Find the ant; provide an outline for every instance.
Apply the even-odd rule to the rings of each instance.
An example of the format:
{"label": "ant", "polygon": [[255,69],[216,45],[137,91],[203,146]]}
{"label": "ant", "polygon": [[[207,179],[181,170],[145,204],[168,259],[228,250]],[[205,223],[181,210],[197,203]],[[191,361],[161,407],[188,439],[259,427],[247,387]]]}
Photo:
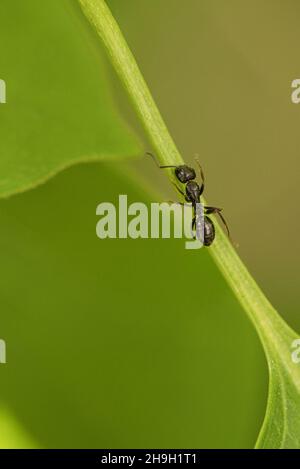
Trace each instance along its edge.
{"label": "ant", "polygon": [[[196,160],[200,170],[201,180],[201,186],[195,181],[196,177],[196,172],[193,168],[186,165],[159,165],[153,154],[147,152],[146,154],[152,157],[159,168],[166,169],[175,168],[175,175],[179,182],[185,184],[185,193],[174,183],[175,186],[179,193],[185,198],[186,202],[191,203],[194,211],[194,215],[192,223],[192,228],[194,228],[196,224],[196,204],[200,202],[200,197],[203,193],[205,184],[205,180],[203,170],[197,158]],[[230,238],[230,234],[228,226],[222,214],[221,213],[222,209],[217,207],[205,206],[204,209],[204,237],[203,244],[208,247],[212,244],[215,238],[215,228],[213,222],[207,215],[214,214],[218,214],[226,229],[228,237]]]}

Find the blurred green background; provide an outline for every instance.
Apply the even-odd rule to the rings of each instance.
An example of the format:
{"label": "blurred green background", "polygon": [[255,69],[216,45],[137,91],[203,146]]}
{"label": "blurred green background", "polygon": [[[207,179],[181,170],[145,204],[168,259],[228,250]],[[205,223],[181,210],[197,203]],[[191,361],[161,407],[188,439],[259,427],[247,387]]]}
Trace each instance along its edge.
{"label": "blurred green background", "polygon": [[[126,1],[110,0],[109,4],[125,35],[174,138],[186,160],[193,163],[194,153],[198,154],[205,171],[207,181],[206,196],[210,203],[223,207],[235,239],[240,245],[239,252],[272,302],[296,330],[300,328],[298,282],[299,276],[300,254],[297,244],[299,228],[298,212],[300,173],[299,168],[300,142],[298,138],[300,113],[300,106],[291,102],[291,81],[300,76],[300,67],[297,50],[299,35],[298,21],[300,14],[300,4],[295,0],[256,0],[252,1],[230,0],[190,0],[183,2],[172,0],[130,0]],[[150,161],[145,170],[147,175],[153,165]],[[156,167],[152,177],[158,179]],[[161,184],[165,184],[165,178],[161,177]],[[140,162],[143,171],[146,163]]]}
{"label": "blurred green background", "polygon": [[[185,251],[181,240],[98,240],[95,235],[95,208],[100,201],[117,201],[118,194],[128,194],[129,200],[152,201],[144,188],[125,175],[129,167],[151,186],[174,199],[174,192],[152,161],[141,159],[122,163],[78,165],[61,173],[41,187],[0,202],[1,290],[1,336],[8,344],[8,364],[0,366],[1,393],[0,422],[0,447],[182,447],[186,448],[253,447],[264,416],[267,392],[267,369],[262,349],[254,330],[210,258],[208,250]],[[299,223],[297,219],[299,176],[297,129],[300,107],[291,103],[291,82],[300,72],[297,55],[299,5],[294,1],[277,1],[167,0],[109,0],[109,4],[124,33],[173,136],[186,160],[191,162],[197,152],[207,175],[206,196],[210,203],[223,207],[240,254],[268,296],[284,317],[296,330],[300,330],[298,306],[299,251],[296,244]],[[107,72],[118,109],[140,136],[144,137],[123,91],[107,62]],[[90,30],[84,39],[94,44],[96,35]]]}

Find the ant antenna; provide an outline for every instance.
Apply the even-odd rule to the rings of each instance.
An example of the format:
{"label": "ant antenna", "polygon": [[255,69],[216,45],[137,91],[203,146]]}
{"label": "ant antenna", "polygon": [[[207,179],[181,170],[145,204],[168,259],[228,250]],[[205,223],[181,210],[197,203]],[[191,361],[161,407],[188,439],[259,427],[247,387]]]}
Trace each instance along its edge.
{"label": "ant antenna", "polygon": [[225,227],[227,232],[228,237],[230,240],[231,241],[232,241],[230,233],[229,228],[226,221],[224,217],[221,213],[222,212],[218,211],[217,212]]}
{"label": "ant antenna", "polygon": [[164,166],[159,165],[159,164],[156,158],[152,153],[148,152],[146,152],[146,156],[147,155],[151,156],[158,168],[162,169],[167,168],[175,168],[178,166],[174,165],[162,165]]}

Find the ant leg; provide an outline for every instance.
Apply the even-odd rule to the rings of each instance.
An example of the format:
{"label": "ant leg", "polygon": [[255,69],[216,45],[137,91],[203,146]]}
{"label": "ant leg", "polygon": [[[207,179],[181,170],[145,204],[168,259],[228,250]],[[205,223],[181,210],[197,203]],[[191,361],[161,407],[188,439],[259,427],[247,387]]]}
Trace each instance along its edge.
{"label": "ant leg", "polygon": [[172,182],[175,187],[180,194],[185,197],[185,193],[178,187],[176,183]]}
{"label": "ant leg", "polygon": [[[194,216],[192,220],[192,232],[193,232],[195,228],[196,231],[196,216]],[[193,235],[193,239],[196,239],[196,237],[197,236]]]}
{"label": "ant leg", "polygon": [[164,166],[159,165],[158,161],[156,159],[152,153],[148,152],[146,152],[146,156],[147,155],[151,156],[155,163],[158,167],[158,168],[162,169],[169,168],[176,168],[176,165],[162,165]]}
{"label": "ant leg", "polygon": [[222,221],[226,229],[229,239],[231,239],[230,232],[227,223],[225,219],[221,213],[222,209],[221,208],[213,207],[206,206],[205,209],[205,214],[218,214],[218,215]]}
{"label": "ant leg", "polygon": [[199,161],[198,157],[195,157],[195,161],[197,162],[200,172],[202,183],[200,189],[200,194],[201,196],[204,190],[205,184],[205,179],[203,170]]}
{"label": "ant leg", "polygon": [[222,211],[222,209],[220,208],[208,206],[205,206],[204,209],[205,209],[205,213],[208,214],[212,214],[217,213]]}

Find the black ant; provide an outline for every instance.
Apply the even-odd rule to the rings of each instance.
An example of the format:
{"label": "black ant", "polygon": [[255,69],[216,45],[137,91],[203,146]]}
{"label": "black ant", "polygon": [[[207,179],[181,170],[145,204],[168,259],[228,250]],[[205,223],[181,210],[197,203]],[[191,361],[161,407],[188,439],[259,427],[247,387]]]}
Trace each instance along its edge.
{"label": "black ant", "polygon": [[[188,202],[192,204],[194,211],[194,215],[192,223],[192,228],[194,228],[196,224],[196,204],[200,202],[200,197],[203,193],[204,189],[204,182],[205,180],[203,171],[198,160],[196,160],[200,169],[201,181],[201,186],[195,181],[196,177],[196,171],[192,168],[186,165],[162,165],[164,166],[159,165],[155,158],[151,153],[147,152],[147,155],[151,156],[159,168],[164,169],[175,168],[175,175],[178,180],[185,185],[185,193],[175,184],[174,184],[176,188],[185,199]],[[206,246],[210,246],[213,242],[215,238],[215,228],[213,222],[207,215],[214,214],[218,214],[226,229],[229,238],[230,238],[230,234],[228,226],[222,214],[221,213],[222,209],[217,207],[205,206],[204,209],[204,237],[203,244]]]}

